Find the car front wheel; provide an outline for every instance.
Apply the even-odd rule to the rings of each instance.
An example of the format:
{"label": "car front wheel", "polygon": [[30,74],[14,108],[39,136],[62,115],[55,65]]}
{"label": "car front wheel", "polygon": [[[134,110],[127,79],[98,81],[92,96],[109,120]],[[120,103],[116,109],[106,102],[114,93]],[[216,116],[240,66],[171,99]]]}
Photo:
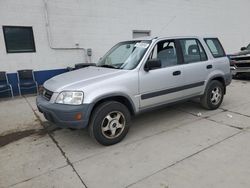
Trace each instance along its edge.
{"label": "car front wheel", "polygon": [[90,136],[96,140],[99,143],[106,146],[115,144],[121,141],[126,135],[129,129],[129,124],[131,116],[129,111],[126,106],[118,102],[114,101],[108,101],[97,106],[93,112],[91,120],[89,127],[89,132]]}

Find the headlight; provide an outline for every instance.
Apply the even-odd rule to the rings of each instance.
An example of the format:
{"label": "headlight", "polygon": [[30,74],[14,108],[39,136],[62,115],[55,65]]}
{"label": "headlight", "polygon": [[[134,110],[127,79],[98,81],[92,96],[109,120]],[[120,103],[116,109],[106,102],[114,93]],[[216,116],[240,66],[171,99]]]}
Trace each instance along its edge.
{"label": "headlight", "polygon": [[63,104],[78,105],[82,104],[83,100],[83,96],[84,96],[83,92],[82,92],[65,91],[61,92],[58,96],[56,100],[56,103]]}

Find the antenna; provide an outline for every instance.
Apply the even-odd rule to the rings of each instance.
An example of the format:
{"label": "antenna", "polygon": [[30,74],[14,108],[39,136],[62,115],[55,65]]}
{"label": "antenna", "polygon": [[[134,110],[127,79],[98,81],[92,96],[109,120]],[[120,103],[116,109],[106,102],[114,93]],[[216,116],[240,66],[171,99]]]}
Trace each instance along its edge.
{"label": "antenna", "polygon": [[167,24],[163,26],[159,33],[160,37],[162,33],[165,29],[166,28],[175,20],[177,16],[173,16],[169,21],[170,22],[165,23]]}

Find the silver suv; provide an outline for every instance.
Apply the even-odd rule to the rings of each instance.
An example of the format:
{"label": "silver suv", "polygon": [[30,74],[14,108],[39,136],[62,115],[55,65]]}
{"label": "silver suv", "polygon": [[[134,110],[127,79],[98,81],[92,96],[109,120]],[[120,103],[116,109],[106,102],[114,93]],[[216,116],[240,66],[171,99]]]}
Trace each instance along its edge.
{"label": "silver suv", "polygon": [[185,37],[175,37],[171,38],[156,38],[144,40],[136,40],[121,42],[114,46],[95,66],[91,66],[59,75],[45,82],[42,94],[37,97],[37,104],[39,111],[43,113],[46,119],[56,124],[61,127],[69,128],[83,128],[87,127],[91,136],[99,143],[105,145],[111,145],[120,142],[126,135],[129,129],[129,123],[132,116],[147,110],[157,107],[196,97],[200,97],[201,105],[207,109],[212,110],[217,109],[220,105],[226,92],[226,86],[230,84],[231,78],[229,59],[226,56],[222,46],[217,38]]}

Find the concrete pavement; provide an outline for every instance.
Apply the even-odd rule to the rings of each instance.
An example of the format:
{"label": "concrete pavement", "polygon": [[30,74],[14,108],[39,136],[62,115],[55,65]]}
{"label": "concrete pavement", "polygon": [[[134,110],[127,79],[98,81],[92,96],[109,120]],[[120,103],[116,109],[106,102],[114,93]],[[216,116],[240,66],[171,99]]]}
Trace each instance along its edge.
{"label": "concrete pavement", "polygon": [[[0,117],[1,121],[0,132],[0,138],[8,138],[9,142],[0,148],[0,187],[87,187],[91,188],[100,187],[114,188],[123,187],[160,187],[164,188],[195,187],[219,187],[250,187],[250,133],[249,129],[250,125],[250,81],[234,80],[229,87],[223,103],[220,109],[213,111],[203,110],[196,101],[188,102],[140,115],[134,118],[128,135],[121,143],[108,147],[104,147],[93,142],[88,135],[86,130],[55,129],[53,125],[49,124],[37,110],[35,103],[35,97],[24,97],[13,100],[0,101]],[[21,134],[28,130],[36,130],[27,135]]]}

